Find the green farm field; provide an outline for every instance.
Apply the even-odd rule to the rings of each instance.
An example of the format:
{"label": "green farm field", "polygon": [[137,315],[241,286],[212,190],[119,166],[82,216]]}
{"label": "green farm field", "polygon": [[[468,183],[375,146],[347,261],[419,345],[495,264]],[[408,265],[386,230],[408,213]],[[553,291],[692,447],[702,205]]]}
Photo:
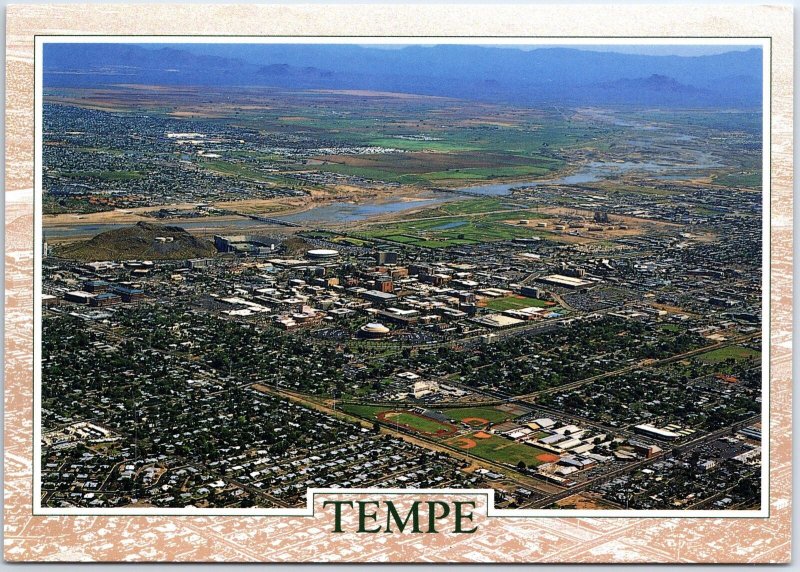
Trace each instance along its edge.
{"label": "green farm field", "polygon": [[[581,118],[573,119],[559,110],[526,109],[500,104],[484,104],[453,99],[395,94],[362,97],[360,93],[283,90],[276,92],[243,88],[235,102],[227,91],[212,88],[151,92],[144,98],[139,90],[121,86],[110,91],[62,89],[50,95],[47,101],[97,110],[123,111],[132,109],[168,119],[179,117],[202,123],[232,125],[241,130],[267,134],[280,140],[298,138],[320,152],[303,155],[288,153],[244,140],[241,145],[211,148],[219,157],[192,156],[193,176],[222,176],[250,183],[301,190],[322,190],[329,184],[306,181],[299,173],[334,173],[418,188],[454,188],[493,181],[526,181],[551,178],[565,171],[572,151],[601,149],[616,141],[624,131],[615,126]],[[124,166],[119,172],[135,172],[140,162],[131,161],[117,148],[83,144],[84,149],[116,156]],[[118,181],[139,176],[77,170],[61,173],[70,178]],[[424,243],[431,247],[447,246],[449,236]],[[186,163],[185,154],[175,152],[167,161]],[[375,148],[376,152],[362,152],[361,147]],[[137,103],[135,108],[130,108],[131,95]],[[142,180],[152,175],[142,170]]]}
{"label": "green farm field", "polygon": [[745,172],[731,173],[715,177],[713,178],[715,183],[737,188],[760,189],[762,186],[762,175],[761,171],[747,171]]}

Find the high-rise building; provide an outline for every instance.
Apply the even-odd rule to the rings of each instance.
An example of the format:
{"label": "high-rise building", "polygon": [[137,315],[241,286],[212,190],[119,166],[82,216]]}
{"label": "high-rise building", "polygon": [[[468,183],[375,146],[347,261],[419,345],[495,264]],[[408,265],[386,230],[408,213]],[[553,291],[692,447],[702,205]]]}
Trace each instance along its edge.
{"label": "high-rise building", "polygon": [[376,264],[380,265],[389,264],[397,264],[399,256],[397,252],[389,251],[377,251],[375,255]]}

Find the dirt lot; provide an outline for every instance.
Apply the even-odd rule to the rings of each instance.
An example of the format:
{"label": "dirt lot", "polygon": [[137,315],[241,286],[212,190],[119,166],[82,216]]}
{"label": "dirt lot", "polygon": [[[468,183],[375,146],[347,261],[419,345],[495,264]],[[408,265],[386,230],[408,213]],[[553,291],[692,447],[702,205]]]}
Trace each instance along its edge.
{"label": "dirt lot", "polygon": [[[539,208],[538,213],[554,217],[546,221],[548,227],[541,229],[553,234],[549,238],[561,242],[579,244],[615,239],[624,237],[659,234],[671,231],[675,232],[683,227],[677,224],[628,216],[609,214],[609,224],[598,224],[593,222],[593,211],[560,207]],[[519,226],[534,228],[542,220],[532,219],[525,225],[519,225],[519,219],[514,219],[505,222]],[[573,228],[569,226],[570,222],[578,222],[582,216],[584,226],[580,228]],[[568,227],[564,230],[555,230],[555,225],[563,224]],[[600,230],[590,230],[590,228],[600,228]]]}
{"label": "dirt lot", "polygon": [[600,498],[599,495],[583,492],[565,498],[555,503],[561,508],[572,508],[582,510],[617,509],[618,507]]}

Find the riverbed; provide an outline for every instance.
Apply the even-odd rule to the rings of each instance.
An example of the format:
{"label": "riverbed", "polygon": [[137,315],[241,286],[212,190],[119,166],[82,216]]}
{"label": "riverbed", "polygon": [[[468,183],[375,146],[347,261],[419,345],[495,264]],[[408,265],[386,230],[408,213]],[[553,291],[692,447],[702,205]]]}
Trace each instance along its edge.
{"label": "riverbed", "polygon": [[[705,168],[717,166],[711,157],[704,156],[699,164],[667,164],[629,161],[621,162],[593,161],[582,166],[575,172],[556,179],[537,180],[469,186],[446,191],[426,191],[400,197],[378,197],[364,201],[339,201],[327,203],[289,214],[275,214],[274,218],[296,224],[314,226],[337,225],[359,222],[389,214],[429,207],[446,202],[466,199],[470,196],[494,197],[511,195],[512,189],[533,188],[543,185],[577,185],[616,178],[630,174],[639,174],[665,180],[688,178]],[[191,232],[202,235],[245,233],[253,233],[266,226],[274,229],[275,225],[271,223],[261,223],[245,217],[232,219],[228,217],[224,220],[211,218],[153,221],[182,227]],[[90,237],[105,231],[128,226],[133,223],[77,224],[50,226],[45,228],[45,240],[59,241]]]}

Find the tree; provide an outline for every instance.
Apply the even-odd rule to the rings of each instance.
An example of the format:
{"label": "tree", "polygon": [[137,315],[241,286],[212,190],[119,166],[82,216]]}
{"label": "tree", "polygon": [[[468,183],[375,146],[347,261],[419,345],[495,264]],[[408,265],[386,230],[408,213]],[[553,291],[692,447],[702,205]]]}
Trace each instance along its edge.
{"label": "tree", "polygon": [[524,471],[527,467],[524,461],[520,460],[517,464],[517,468],[522,471]]}

